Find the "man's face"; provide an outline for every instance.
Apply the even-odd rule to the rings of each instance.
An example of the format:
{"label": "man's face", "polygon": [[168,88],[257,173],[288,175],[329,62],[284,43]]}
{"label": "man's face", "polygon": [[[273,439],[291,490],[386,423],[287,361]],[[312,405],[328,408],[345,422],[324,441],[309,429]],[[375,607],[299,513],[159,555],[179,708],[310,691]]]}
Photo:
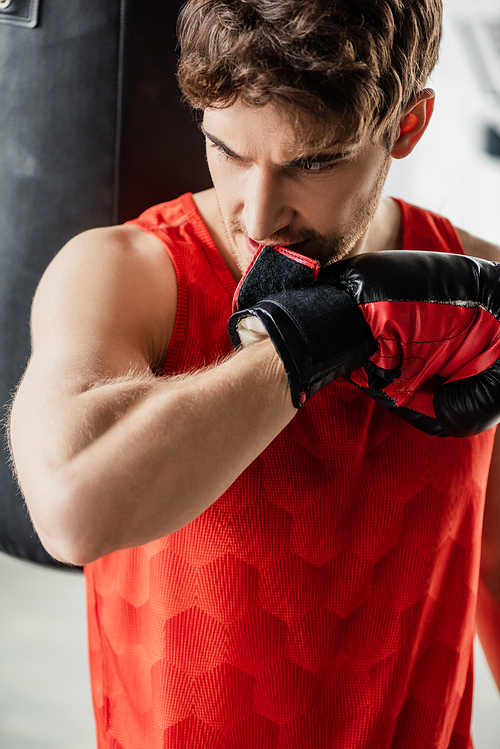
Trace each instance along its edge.
{"label": "man's face", "polygon": [[250,107],[238,101],[226,109],[206,109],[202,127],[207,139],[207,157],[229,246],[242,272],[246,269],[260,244],[292,247],[297,252],[314,258],[324,265],[361,250],[363,238],[378,206],[390,162],[389,152],[381,140],[373,142],[368,135],[356,144],[345,146],[337,145],[317,153],[296,141],[291,124],[272,106]]}

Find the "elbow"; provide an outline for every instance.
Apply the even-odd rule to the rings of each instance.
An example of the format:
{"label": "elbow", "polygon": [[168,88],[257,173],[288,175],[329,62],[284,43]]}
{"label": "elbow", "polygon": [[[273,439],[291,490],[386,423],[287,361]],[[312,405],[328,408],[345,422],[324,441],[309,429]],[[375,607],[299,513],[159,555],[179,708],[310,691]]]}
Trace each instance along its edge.
{"label": "elbow", "polygon": [[98,518],[92,517],[90,510],[90,498],[69,482],[59,482],[53,481],[42,491],[39,487],[36,492],[24,492],[27,506],[35,529],[45,550],[56,560],[71,566],[82,567],[98,559],[113,550],[103,537],[103,530]]}
{"label": "elbow", "polygon": [[89,564],[104,555],[98,552],[92,544],[82,542],[82,538],[77,534],[73,534],[66,532],[54,532],[53,528],[48,532],[44,529],[39,529],[34,525],[43,546],[50,556],[56,560],[67,565],[79,568]]}
{"label": "elbow", "polygon": [[500,602],[500,549],[498,543],[488,543],[487,540],[483,540],[481,557],[480,574],[480,581],[485,588]]}
{"label": "elbow", "polygon": [[84,567],[89,562],[82,553],[82,550],[74,547],[74,545],[62,542],[58,539],[54,541],[45,537],[43,533],[36,531],[45,550],[55,561],[70,567],[77,569]]}
{"label": "elbow", "polygon": [[485,588],[496,600],[500,602],[500,566],[482,565],[480,572],[480,581]]}
{"label": "elbow", "polygon": [[99,545],[91,540],[85,538],[84,534],[78,532],[78,528],[74,530],[60,527],[60,523],[55,524],[48,529],[41,527],[35,523],[35,528],[42,544],[48,554],[56,560],[67,565],[77,567],[83,567],[98,559],[106,554],[99,549]]}

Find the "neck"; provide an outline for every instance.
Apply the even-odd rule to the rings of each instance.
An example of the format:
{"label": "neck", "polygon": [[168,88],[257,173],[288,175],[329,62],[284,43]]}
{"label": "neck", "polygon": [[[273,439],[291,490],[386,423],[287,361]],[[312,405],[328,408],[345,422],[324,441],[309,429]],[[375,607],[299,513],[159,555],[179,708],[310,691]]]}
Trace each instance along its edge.
{"label": "neck", "polygon": [[384,196],[381,200],[374,217],[365,235],[360,239],[351,255],[378,251],[402,249],[402,228],[401,211],[397,202],[388,197]]}
{"label": "neck", "polygon": [[212,188],[193,195],[193,199],[198,210],[222,258],[233,278],[237,281],[241,278],[241,272],[236,263],[235,259],[228,242],[218,206],[214,188]]}

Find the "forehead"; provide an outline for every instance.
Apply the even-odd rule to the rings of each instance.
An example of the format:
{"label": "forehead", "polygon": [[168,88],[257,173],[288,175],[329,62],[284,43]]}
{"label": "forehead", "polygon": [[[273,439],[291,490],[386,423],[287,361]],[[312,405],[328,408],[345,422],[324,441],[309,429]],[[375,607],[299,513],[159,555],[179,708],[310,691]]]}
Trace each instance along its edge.
{"label": "forehead", "polygon": [[238,100],[232,106],[221,108],[209,108],[204,111],[203,124],[208,133],[214,136],[240,156],[266,155],[276,163],[316,153],[330,151],[334,153],[352,149],[361,142],[337,142],[333,123],[313,122],[311,118],[296,116],[292,113],[287,113],[272,104],[261,106],[250,106]]}

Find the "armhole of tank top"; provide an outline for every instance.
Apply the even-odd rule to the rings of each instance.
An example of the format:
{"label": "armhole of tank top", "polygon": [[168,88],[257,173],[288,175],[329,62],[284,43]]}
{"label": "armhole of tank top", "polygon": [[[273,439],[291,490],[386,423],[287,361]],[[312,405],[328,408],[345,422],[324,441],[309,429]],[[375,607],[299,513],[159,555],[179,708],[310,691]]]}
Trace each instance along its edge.
{"label": "armhole of tank top", "polygon": [[[190,284],[188,271],[186,267],[186,260],[182,252],[176,252],[167,241],[150,229],[144,228],[151,233],[159,238],[170,258],[176,275],[177,289],[177,305],[176,316],[169,347],[162,369],[162,375],[167,376],[178,371],[186,334],[189,308],[188,288]],[[199,252],[204,254],[205,258],[214,270],[214,274],[231,301],[236,287],[236,283],[224,262],[203,219],[199,213],[191,193],[185,193],[177,199],[181,206],[187,222],[191,227],[194,234]]]}
{"label": "armhole of tank top", "polygon": [[455,227],[447,218],[441,217],[442,223],[443,221],[443,226],[447,232],[450,239],[450,244],[454,249],[452,250],[453,254],[459,254],[466,255],[466,253],[459,235]]}
{"label": "armhole of tank top", "polygon": [[[176,274],[177,286],[177,312],[171,339],[162,370],[162,375],[167,376],[176,372],[179,367],[179,362],[187,333],[187,324],[189,305],[188,291],[189,283],[188,272],[186,268],[186,261],[181,252],[175,252],[166,242],[162,241],[171,260]],[[193,229],[199,252],[204,254],[208,262],[212,267],[219,282],[231,301],[237,285],[225,264],[198,210],[191,193],[185,193],[178,198],[184,210],[187,222]]]}
{"label": "armhole of tank top", "polygon": [[447,218],[408,203],[398,198],[393,197],[400,207],[402,223],[402,249],[417,249],[415,243],[412,239],[413,233],[411,227],[417,216],[425,217],[426,222],[431,215],[439,231],[439,234],[444,248],[438,251],[448,252],[451,254],[458,254],[465,255],[465,251],[457,231],[453,225]]}
{"label": "armhole of tank top", "polygon": [[[143,218],[144,214],[159,207],[153,206],[138,217],[125,223],[134,225],[160,240],[172,263],[176,277],[177,291],[177,306],[175,320],[168,350],[161,371],[162,376],[170,375],[178,370],[187,328],[188,308],[188,292],[189,280],[184,258],[182,252],[176,252],[153,226],[149,226]],[[199,250],[204,253],[207,259],[214,269],[221,285],[231,301],[235,290],[236,284],[225,264],[196,206],[191,193],[185,193],[172,202],[180,204],[187,223],[191,225],[198,242]]]}
{"label": "armhole of tank top", "polygon": [[203,250],[215,272],[218,277],[221,284],[232,300],[237,285],[225,263],[199,211],[191,193],[185,193],[181,198],[187,218],[195,229]]}
{"label": "armhole of tank top", "polygon": [[178,253],[179,257],[176,256],[169,246],[167,241],[152,227],[148,226],[142,219],[143,214],[137,218],[127,221],[125,225],[133,225],[160,241],[165,251],[171,260],[176,278],[177,294],[176,314],[171,337],[165,359],[161,368],[161,376],[168,374],[175,370],[175,364],[179,355],[180,344],[183,339],[187,316],[187,281],[185,269],[183,266],[181,253]]}
{"label": "armhole of tank top", "polygon": [[[170,341],[161,372],[163,377],[176,371],[181,348],[181,344],[184,339],[187,326],[188,302],[187,298],[188,294],[187,290],[188,286],[187,277],[183,259],[179,259],[174,253],[165,241],[163,241],[164,247],[172,263],[176,277],[177,295],[177,302],[175,320]],[[181,257],[181,252],[177,254]]]}

